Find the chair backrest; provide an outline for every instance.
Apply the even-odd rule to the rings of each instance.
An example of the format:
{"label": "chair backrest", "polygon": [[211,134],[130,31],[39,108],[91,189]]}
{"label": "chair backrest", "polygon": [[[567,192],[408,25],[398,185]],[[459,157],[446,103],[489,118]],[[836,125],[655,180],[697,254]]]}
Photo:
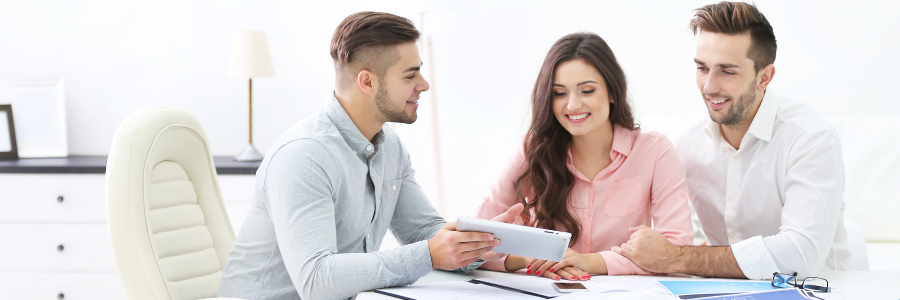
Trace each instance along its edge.
{"label": "chair backrest", "polygon": [[865,234],[861,225],[857,222],[853,220],[845,218],[844,220],[844,224],[847,234],[849,251],[850,253],[850,260],[849,271],[869,271],[868,253],[867,251]]}
{"label": "chair backrest", "polygon": [[109,229],[116,266],[128,299],[196,299],[217,296],[222,269],[234,244],[234,234],[224,209],[216,172],[205,133],[196,119],[184,110],[168,107],[147,107],[134,112],[123,121],[115,133],[109,155],[106,172],[106,197]]}

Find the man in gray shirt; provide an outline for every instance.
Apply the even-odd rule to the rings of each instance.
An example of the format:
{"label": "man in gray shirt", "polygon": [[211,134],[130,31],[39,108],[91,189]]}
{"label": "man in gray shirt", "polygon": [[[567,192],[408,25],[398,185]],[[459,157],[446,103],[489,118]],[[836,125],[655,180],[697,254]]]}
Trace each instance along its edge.
{"label": "man in gray shirt", "polygon": [[[487,233],[455,232],[455,223],[447,223],[430,204],[415,179],[408,154],[387,122],[414,123],[419,95],[430,87],[419,72],[421,62],[416,45],[419,33],[408,19],[385,13],[363,12],[349,16],[337,28],[330,46],[337,77],[334,97],[315,114],[293,126],[270,148],[257,173],[254,201],[223,272],[219,296],[252,299],[346,299],[362,291],[385,287],[410,284],[434,269],[456,269],[466,272],[489,260],[499,259],[502,255],[489,251],[500,242]],[[404,246],[387,251],[377,252],[388,227]],[[517,205],[494,220],[511,223],[522,211],[522,205]]]}

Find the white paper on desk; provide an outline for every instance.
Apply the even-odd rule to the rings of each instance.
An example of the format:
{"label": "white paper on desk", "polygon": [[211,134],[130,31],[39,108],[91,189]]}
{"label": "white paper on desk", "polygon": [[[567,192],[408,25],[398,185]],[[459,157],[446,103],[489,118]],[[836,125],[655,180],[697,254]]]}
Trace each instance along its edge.
{"label": "white paper on desk", "polygon": [[[611,276],[600,275],[592,277],[589,281],[576,281],[582,283],[589,291],[589,293],[579,292],[579,294],[591,294],[595,296],[599,293],[614,292],[618,291],[623,292],[647,292],[663,296],[667,299],[673,299],[674,295],[671,293],[661,284],[657,280],[639,276]],[[551,297],[566,295],[569,293],[560,293],[555,290],[552,285],[553,282],[576,282],[574,281],[554,281],[544,277],[532,276],[517,276],[515,277],[489,278],[479,278],[478,280],[527,291]]]}
{"label": "white paper on desk", "polygon": [[618,292],[609,291],[611,292],[605,292],[599,293],[595,292],[585,293],[581,292],[568,294],[553,299],[556,300],[595,300],[599,299],[608,300],[667,300],[678,299],[673,296],[665,296],[657,293],[644,291]]}
{"label": "white paper on desk", "polygon": [[464,281],[453,281],[447,282],[416,284],[402,287],[378,289],[380,291],[418,300],[463,300],[478,299],[501,300],[540,300],[540,298],[525,294],[506,290],[482,284],[477,284]]}
{"label": "white paper on desk", "polygon": [[[552,283],[555,282],[572,282],[570,281],[555,281],[545,277],[531,276],[517,276],[513,277],[491,278],[480,278],[476,280],[492,283],[530,292],[535,293],[549,297],[554,297],[564,295],[564,293],[560,293],[553,288]],[[587,285],[584,285],[589,289],[591,288]]]}
{"label": "white paper on desk", "polygon": [[593,277],[588,281],[591,285],[591,291],[605,292],[618,291],[645,292],[653,293],[670,298],[676,298],[673,294],[655,279],[635,275],[627,276],[614,276],[598,275]]}

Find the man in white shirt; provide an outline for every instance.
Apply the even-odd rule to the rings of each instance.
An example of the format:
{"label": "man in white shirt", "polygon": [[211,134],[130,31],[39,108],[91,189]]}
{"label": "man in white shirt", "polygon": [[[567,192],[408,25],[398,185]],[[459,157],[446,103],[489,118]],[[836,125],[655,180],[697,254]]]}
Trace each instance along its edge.
{"label": "man in white shirt", "polygon": [[820,270],[847,270],[849,253],[843,221],[843,203],[844,173],[840,141],[836,132],[826,121],[804,105],[777,96],[766,90],[775,73],[776,40],[771,26],[753,4],[722,2],[698,8],[691,22],[691,29],[698,35],[695,62],[697,66],[696,80],[711,118],[691,127],[674,142],[683,162],[692,202],[712,247],[675,247],[657,232],[644,226],[632,228],[631,240],[612,250],[627,257],[646,270],[659,273],[683,273],[711,277],[770,279],[774,273],[797,273],[801,277],[814,276]]}

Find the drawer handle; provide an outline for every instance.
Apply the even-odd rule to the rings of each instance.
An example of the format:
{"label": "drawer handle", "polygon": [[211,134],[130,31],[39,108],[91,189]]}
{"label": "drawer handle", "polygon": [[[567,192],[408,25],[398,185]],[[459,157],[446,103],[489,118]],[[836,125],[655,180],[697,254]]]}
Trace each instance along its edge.
{"label": "drawer handle", "polygon": [[59,300],[65,299],[63,298],[65,297],[63,293],[59,293],[57,297]]}
{"label": "drawer handle", "polygon": [[62,252],[64,250],[64,246],[62,245],[58,245],[57,250],[59,251],[57,252]]}
{"label": "drawer handle", "polygon": [[[61,195],[57,197],[57,202],[62,203],[64,201],[64,197]],[[61,293],[60,295],[62,295]]]}

